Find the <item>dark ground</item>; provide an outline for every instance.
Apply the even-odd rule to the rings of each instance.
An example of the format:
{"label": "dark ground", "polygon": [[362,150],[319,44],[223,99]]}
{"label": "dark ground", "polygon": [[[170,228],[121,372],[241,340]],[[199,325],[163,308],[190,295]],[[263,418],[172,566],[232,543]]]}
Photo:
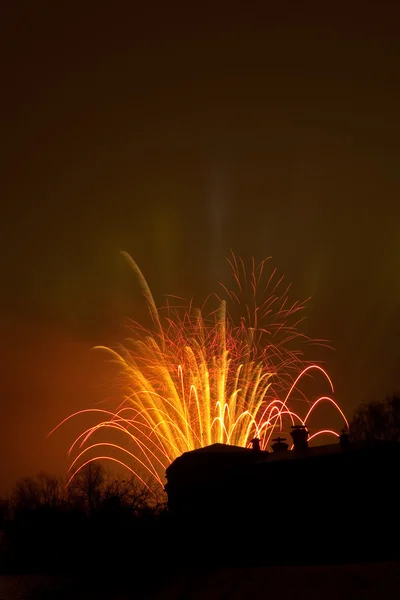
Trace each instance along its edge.
{"label": "dark ground", "polygon": [[116,576],[113,584],[99,579],[102,575],[97,573],[91,581],[72,577],[36,575],[9,575],[0,577],[0,600],[34,600],[38,599],[73,600],[111,599],[120,600],[130,599],[169,600],[230,600],[253,598],[305,599],[309,600],[358,599],[398,598],[400,594],[400,562],[325,566],[306,566],[210,569],[204,568],[185,569],[178,575],[171,574],[163,577],[161,582],[152,572],[145,573],[142,569],[139,575],[135,575],[135,569],[133,564],[131,574],[125,573],[122,581],[120,577]]}

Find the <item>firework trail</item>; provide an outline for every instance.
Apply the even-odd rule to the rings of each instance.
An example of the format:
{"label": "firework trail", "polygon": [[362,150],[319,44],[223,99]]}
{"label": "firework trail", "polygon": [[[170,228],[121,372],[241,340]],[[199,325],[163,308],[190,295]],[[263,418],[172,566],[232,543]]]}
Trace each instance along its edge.
{"label": "firework trail", "polygon": [[[285,287],[283,279],[274,270],[267,272],[265,260],[258,264],[253,261],[251,270],[247,272],[242,260],[232,255],[230,260],[233,277],[232,289],[222,284],[223,297],[215,295],[198,309],[190,302],[183,306],[172,306],[170,298],[166,307],[159,309],[138,266],[128,254],[123,252],[139,281],[152,322],[149,330],[138,322],[128,321],[129,338],[116,348],[99,347],[118,368],[118,385],[123,392],[124,402],[108,410],[97,408],[85,409],[67,417],[55,429],[73,417],[89,412],[101,420],[80,434],[69,449],[69,454],[75,456],[70,467],[71,478],[92,460],[107,459],[123,466],[145,483],[151,478],[163,486],[166,467],[184,452],[219,442],[247,447],[253,438],[259,438],[263,449],[267,449],[274,432],[283,431],[293,424],[305,424],[316,407],[323,402],[333,403],[348,426],[345,415],[331,396],[322,396],[312,403],[302,396],[303,416],[291,409],[289,405],[303,378],[313,372],[320,373],[326,380],[333,394],[333,385],[326,372],[320,365],[304,362],[301,348],[304,344],[323,341],[310,339],[299,330],[305,303],[289,302],[290,286]],[[337,435],[334,431],[325,429],[314,433],[313,437],[323,433]],[[105,442],[100,434],[107,434]]]}

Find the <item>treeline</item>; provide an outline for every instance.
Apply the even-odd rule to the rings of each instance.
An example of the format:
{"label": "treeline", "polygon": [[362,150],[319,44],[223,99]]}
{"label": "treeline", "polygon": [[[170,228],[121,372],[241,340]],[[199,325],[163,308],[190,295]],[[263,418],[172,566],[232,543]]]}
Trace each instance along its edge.
{"label": "treeline", "polygon": [[[68,486],[62,478],[42,474],[20,480],[9,497],[0,499],[0,570],[24,572],[95,570],[98,574],[103,568],[109,572],[115,568],[120,573],[133,573],[152,565],[172,565],[176,559],[174,548],[180,546],[179,556],[187,555],[188,560],[192,550],[191,531],[180,531],[184,545],[188,544],[188,552],[183,551],[178,540],[178,533],[168,516],[166,495],[160,486],[145,486],[136,478],[117,477],[107,472],[101,464],[91,462],[77,474]],[[383,400],[362,405],[356,411],[350,426],[350,435],[352,440],[387,440],[400,442],[400,396],[395,394]],[[224,514],[226,506],[215,506],[217,514]],[[200,536],[195,544],[200,547],[206,542]]]}
{"label": "treeline", "polygon": [[137,478],[117,479],[106,471],[100,464],[92,463],[81,470],[67,487],[61,478],[42,474],[19,481],[9,497],[0,501],[0,567],[3,572],[15,570],[21,572],[60,571],[95,568],[97,572],[100,566],[109,569],[114,566],[120,568],[126,563],[137,565],[148,560],[159,544],[163,545],[166,519],[166,496],[160,487],[146,487]]}

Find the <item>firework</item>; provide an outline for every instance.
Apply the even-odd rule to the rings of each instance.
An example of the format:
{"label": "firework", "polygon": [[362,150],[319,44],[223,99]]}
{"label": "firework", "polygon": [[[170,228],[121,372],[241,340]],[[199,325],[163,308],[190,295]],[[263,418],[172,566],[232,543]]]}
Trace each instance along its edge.
{"label": "firework", "polygon": [[[177,299],[169,300],[165,307],[159,309],[139,268],[128,254],[123,253],[137,277],[142,290],[152,323],[148,330],[138,322],[128,321],[129,338],[116,348],[99,347],[116,366],[118,386],[123,392],[123,402],[109,409],[87,408],[66,418],[58,427],[72,417],[88,412],[101,419],[81,433],[69,449],[70,456],[75,456],[70,466],[71,478],[90,461],[106,458],[126,468],[146,483],[151,478],[163,486],[166,467],[182,453],[215,443],[248,446],[252,438],[260,438],[262,449],[267,449],[274,432],[281,431],[294,423],[305,424],[316,407],[323,402],[333,403],[348,425],[343,413],[331,396],[322,396],[312,403],[303,395],[296,399],[302,411],[291,409],[294,393],[299,394],[301,379],[313,373],[318,373],[326,379],[330,392],[334,391],[330,378],[320,365],[304,362],[302,346],[312,342],[300,329],[305,302],[289,302],[290,286],[285,287],[283,278],[266,268],[266,260],[257,265],[253,262],[248,273],[242,261],[231,255],[233,282],[231,287],[222,285],[223,294],[213,296],[200,308],[195,308],[192,302],[177,306]],[[335,431],[324,429],[314,433],[312,437],[322,434],[338,435]]]}

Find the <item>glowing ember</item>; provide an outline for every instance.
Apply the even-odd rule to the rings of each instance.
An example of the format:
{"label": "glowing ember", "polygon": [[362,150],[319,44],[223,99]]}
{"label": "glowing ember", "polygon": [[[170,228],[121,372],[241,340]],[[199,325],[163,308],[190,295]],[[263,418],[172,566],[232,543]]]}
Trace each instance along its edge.
{"label": "glowing ember", "polygon": [[[82,433],[72,444],[69,453],[79,450],[71,465],[71,478],[90,461],[106,458],[122,465],[145,482],[150,476],[163,486],[165,468],[182,453],[218,442],[246,447],[254,437],[260,438],[262,450],[268,448],[273,434],[295,423],[306,424],[315,407],[325,401],[335,405],[348,427],[346,417],[332,398],[323,395],[312,403],[302,396],[303,416],[288,406],[304,375],[319,371],[326,379],[333,393],[333,384],[322,366],[303,362],[299,343],[312,341],[298,330],[304,303],[289,303],[289,287],[280,292],[283,283],[274,270],[266,279],[265,261],[252,266],[251,273],[247,273],[242,261],[232,256],[234,287],[231,291],[223,285],[225,300],[215,296],[217,307],[213,309],[195,309],[190,302],[185,308],[168,306],[162,309],[157,308],[149,288],[137,265],[128,254],[123,253],[137,275],[144,294],[153,325],[150,332],[138,323],[128,323],[131,337],[117,349],[101,347],[118,366],[120,385],[124,393],[124,402],[112,410],[86,409],[68,417],[54,429],[74,416],[90,412],[104,419]],[[98,441],[98,435],[112,430],[120,436],[121,442]],[[322,433],[338,435],[335,431],[325,429],[314,433],[312,438]]]}

